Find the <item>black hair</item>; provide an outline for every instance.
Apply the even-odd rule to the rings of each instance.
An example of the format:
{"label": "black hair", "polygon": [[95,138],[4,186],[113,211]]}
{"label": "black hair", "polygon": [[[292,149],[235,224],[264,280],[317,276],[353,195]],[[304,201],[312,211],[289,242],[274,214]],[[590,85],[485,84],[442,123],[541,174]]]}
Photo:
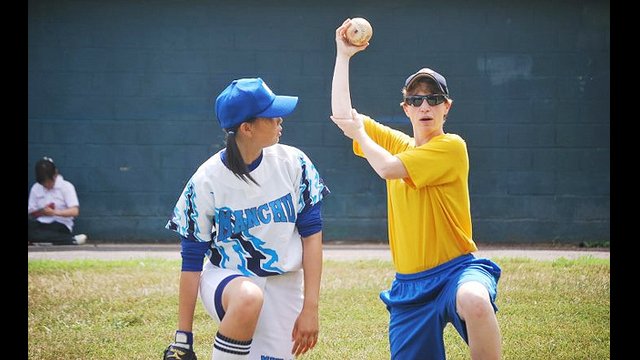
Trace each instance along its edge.
{"label": "black hair", "polygon": [[[230,170],[239,178],[247,183],[251,181],[257,185],[260,186],[258,182],[251,176],[238,147],[235,137],[240,125],[238,125],[230,129],[225,129],[226,133],[226,167]],[[245,122],[252,122],[257,118],[251,118]]]}
{"label": "black hair", "polygon": [[36,181],[41,184],[48,180],[54,180],[55,175],[57,174],[57,170],[56,166],[53,161],[50,157],[44,157],[36,162],[35,169]]}

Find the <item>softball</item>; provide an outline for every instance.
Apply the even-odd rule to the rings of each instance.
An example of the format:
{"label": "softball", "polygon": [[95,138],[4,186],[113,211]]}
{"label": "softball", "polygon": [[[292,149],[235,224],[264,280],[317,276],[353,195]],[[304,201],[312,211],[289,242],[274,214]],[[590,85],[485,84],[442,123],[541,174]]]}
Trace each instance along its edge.
{"label": "softball", "polygon": [[372,36],[373,31],[370,23],[366,19],[359,17],[351,19],[351,25],[348,29],[346,33],[346,37],[348,41],[352,44],[356,46],[363,46],[369,41]]}

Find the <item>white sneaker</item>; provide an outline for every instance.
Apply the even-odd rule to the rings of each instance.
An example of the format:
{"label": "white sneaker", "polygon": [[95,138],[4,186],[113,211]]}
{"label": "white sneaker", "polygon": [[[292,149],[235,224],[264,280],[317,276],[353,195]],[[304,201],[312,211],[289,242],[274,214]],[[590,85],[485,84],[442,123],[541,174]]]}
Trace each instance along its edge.
{"label": "white sneaker", "polygon": [[85,244],[87,240],[87,236],[84,234],[78,234],[74,236],[73,237],[74,241],[76,245],[80,245]]}

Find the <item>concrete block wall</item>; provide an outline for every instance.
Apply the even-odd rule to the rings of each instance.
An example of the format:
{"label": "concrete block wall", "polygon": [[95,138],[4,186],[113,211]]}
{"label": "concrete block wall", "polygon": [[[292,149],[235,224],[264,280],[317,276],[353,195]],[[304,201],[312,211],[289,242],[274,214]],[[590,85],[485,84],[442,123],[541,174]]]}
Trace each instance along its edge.
{"label": "concrete block wall", "polygon": [[176,242],[175,234],[163,228],[186,181],[199,164],[223,146],[223,135],[216,122],[212,104],[217,94],[235,77],[261,76],[276,93],[301,96],[297,110],[285,120],[282,142],[300,147],[313,159],[333,193],[324,205],[325,240],[387,241],[385,185],[363,160],[352,155],[350,143],[330,121],[330,88],[335,53],[334,30],[346,17],[365,16],[374,26],[374,36],[368,49],[351,60],[352,103],[358,110],[399,129],[411,132],[399,105],[401,85],[407,76],[423,66],[433,67],[447,77],[454,102],[445,130],[465,137],[471,162],[470,181],[474,237],[479,243],[609,241],[610,221],[610,61],[610,13],[607,1],[508,1],[504,0],[404,1],[325,1],[321,3],[240,1],[60,1],[30,0],[28,7],[28,182],[24,200],[34,179],[33,166],[41,156],[52,156],[65,177],[76,185],[82,208],[75,228],[97,240],[123,242],[143,241]]}

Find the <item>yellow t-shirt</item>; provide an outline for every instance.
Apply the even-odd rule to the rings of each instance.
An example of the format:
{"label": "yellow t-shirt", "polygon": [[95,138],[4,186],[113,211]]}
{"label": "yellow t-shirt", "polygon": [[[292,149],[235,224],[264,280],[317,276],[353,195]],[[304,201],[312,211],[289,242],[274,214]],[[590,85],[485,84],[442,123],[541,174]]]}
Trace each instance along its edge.
{"label": "yellow t-shirt", "polygon": [[[393,262],[398,273],[415,273],[432,268],[458,256],[476,251],[477,247],[472,238],[472,229],[468,183],[469,164],[466,143],[458,134],[445,134],[434,137],[427,143],[416,148],[413,138],[399,131],[378,123],[369,118],[365,118],[365,130],[374,141],[400,159],[409,173],[409,177],[404,179],[387,180],[388,233]],[[354,140],[352,149],[356,155],[364,157],[359,144]]]}

